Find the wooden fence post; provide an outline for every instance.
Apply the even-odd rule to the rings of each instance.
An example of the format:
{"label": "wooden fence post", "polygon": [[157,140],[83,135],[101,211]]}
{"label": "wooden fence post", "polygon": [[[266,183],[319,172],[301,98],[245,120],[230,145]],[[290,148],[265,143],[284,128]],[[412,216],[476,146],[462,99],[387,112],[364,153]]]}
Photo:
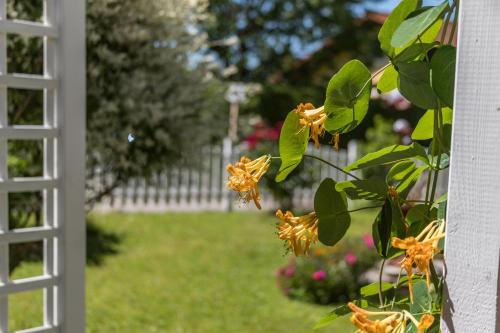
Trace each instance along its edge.
{"label": "wooden fence post", "polygon": [[442,325],[443,332],[472,333],[485,332],[500,332],[499,315],[499,297],[500,223],[499,213],[500,209],[500,48],[500,2],[495,0],[464,0],[461,4],[459,16],[459,27],[453,134],[447,222],[447,235],[445,247],[446,276],[445,289],[445,309]]}

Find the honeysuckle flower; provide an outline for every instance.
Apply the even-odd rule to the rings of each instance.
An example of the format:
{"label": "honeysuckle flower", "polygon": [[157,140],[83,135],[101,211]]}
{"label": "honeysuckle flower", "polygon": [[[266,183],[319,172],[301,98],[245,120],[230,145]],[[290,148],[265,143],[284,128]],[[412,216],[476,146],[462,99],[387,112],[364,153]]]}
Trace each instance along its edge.
{"label": "honeysuckle flower", "polygon": [[332,142],[334,149],[338,152],[340,148],[340,135],[339,133],[335,133],[334,138],[333,136]]}
{"label": "honeysuckle flower", "polygon": [[318,237],[317,231],[318,221],[315,211],[303,216],[294,216],[292,212],[288,211],[284,214],[281,210],[277,210],[276,215],[280,220],[278,227],[278,237],[287,242],[288,249],[292,250],[296,256],[303,254],[308,254],[311,244],[317,243]]}
{"label": "honeysuckle flower", "polygon": [[320,148],[319,137],[323,135],[325,131],[324,126],[327,116],[324,110],[324,107],[315,108],[313,104],[309,103],[300,103],[296,108],[294,112],[300,116],[300,123],[304,128],[309,126],[310,132],[310,139],[314,141],[315,148]]}
{"label": "honeysuckle flower", "polygon": [[434,316],[433,316],[429,314],[424,314],[420,319],[420,320],[417,325],[417,327],[418,333],[422,333],[427,329],[431,327],[434,321]]}
{"label": "honeysuckle flower", "polygon": [[411,313],[405,310],[401,311],[369,311],[361,308],[350,302],[348,306],[353,313],[350,319],[352,324],[358,329],[355,333],[405,333],[408,319],[417,327],[418,333],[422,333],[432,325],[434,321],[434,317],[429,314],[423,314],[419,322]]}
{"label": "honeysuckle flower", "polygon": [[[358,329],[356,333],[404,333],[406,329],[406,320],[404,312],[380,312],[368,311],[361,308],[352,303],[347,303],[353,314],[350,319],[351,323]],[[368,317],[385,317],[386,318],[378,319],[371,319]]]}
{"label": "honeysuckle flower", "polygon": [[413,267],[414,263],[419,272],[425,275],[428,288],[430,287],[430,264],[435,253],[438,252],[438,246],[439,240],[445,236],[443,221],[432,221],[417,237],[408,237],[402,240],[396,237],[392,238],[392,245],[393,247],[405,250],[405,257],[401,263],[401,267],[406,270],[408,277],[408,283],[411,303],[413,303],[413,287],[412,283]]}
{"label": "honeysuckle flower", "polygon": [[228,164],[226,169],[231,174],[228,178],[227,185],[229,188],[239,193],[240,199],[245,202],[253,200],[257,208],[261,210],[260,200],[260,196],[258,188],[258,182],[267,171],[269,168],[271,161],[271,157],[268,155],[264,155],[254,160],[251,160],[246,156],[241,157],[240,161],[234,164]]}

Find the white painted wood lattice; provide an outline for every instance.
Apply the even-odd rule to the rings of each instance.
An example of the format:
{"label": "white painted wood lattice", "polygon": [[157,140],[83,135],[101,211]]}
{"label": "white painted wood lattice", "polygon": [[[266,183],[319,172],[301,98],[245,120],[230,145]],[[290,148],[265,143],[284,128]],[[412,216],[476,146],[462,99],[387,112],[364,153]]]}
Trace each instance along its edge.
{"label": "white painted wood lattice", "polygon": [[[9,19],[7,13],[7,0],[0,0],[0,333],[7,333],[9,329],[9,299],[13,294],[35,290],[43,290],[44,295],[43,306],[43,326],[19,331],[24,333],[45,332],[66,332],[77,333],[84,332],[84,298],[85,231],[84,216],[85,91],[85,2],[81,0],[43,0],[43,22],[32,22]],[[7,39],[11,34],[43,38],[43,75],[32,75],[8,72],[7,63],[8,56]],[[34,178],[11,178],[8,173],[8,140],[43,140],[43,176]],[[43,91],[44,105],[43,125],[18,125],[8,124],[8,93],[11,88]],[[43,195],[43,226],[19,229],[9,229],[9,193],[40,191]],[[12,243],[43,241],[43,275],[15,280],[9,278],[9,247]]]}

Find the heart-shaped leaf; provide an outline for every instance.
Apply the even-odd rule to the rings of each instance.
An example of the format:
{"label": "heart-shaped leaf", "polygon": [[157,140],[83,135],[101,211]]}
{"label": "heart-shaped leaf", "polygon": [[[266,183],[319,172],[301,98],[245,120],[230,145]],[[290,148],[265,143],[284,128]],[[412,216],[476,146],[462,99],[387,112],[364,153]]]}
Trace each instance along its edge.
{"label": "heart-shaped leaf", "polygon": [[348,229],[351,221],[347,206],[347,202],[346,193],[335,190],[336,182],[330,178],[326,178],[321,183],[314,197],[314,208],[319,221],[318,224],[318,238],[324,245],[333,246],[344,236]]}
{"label": "heart-shaped leaf", "polygon": [[398,73],[394,67],[393,65],[389,65],[384,71],[377,84],[377,90],[381,93],[386,93],[391,91],[397,88],[398,80]]}
{"label": "heart-shaped leaf", "polygon": [[415,169],[410,173],[397,185],[396,189],[398,193],[398,195],[402,198],[406,198],[409,192],[413,187],[416,183],[422,174],[428,167],[426,164],[425,166],[421,166]]}
{"label": "heart-shaped leaf", "polygon": [[345,64],[331,79],[328,85],[326,93],[326,99],[324,105],[328,118],[325,123],[325,129],[332,133],[345,133],[350,131],[359,125],[364,118],[367,112],[369,104],[371,89],[371,73],[365,65],[357,60],[352,60]]}
{"label": "heart-shaped leaf", "polygon": [[[434,134],[434,110],[427,110],[424,114],[419,120],[411,136],[413,140],[425,140],[432,139]],[[443,124],[446,128],[446,126],[451,126],[452,123],[453,111],[452,109],[445,107],[441,109],[443,120]]]}
{"label": "heart-shaped leaf", "polygon": [[361,199],[377,201],[384,201],[387,191],[387,187],[384,181],[379,178],[374,177],[369,179],[363,180],[352,180],[341,182],[336,184],[337,191],[342,191],[346,193],[349,198],[354,200]]}
{"label": "heart-shaped leaf", "polygon": [[392,185],[393,182],[402,180],[406,177],[415,169],[416,165],[417,164],[413,161],[409,160],[405,160],[394,164],[387,174],[386,177],[386,181],[387,185]]}
{"label": "heart-shaped leaf", "polygon": [[394,63],[409,62],[415,60],[419,60],[430,50],[436,46],[436,43],[415,43],[405,49],[394,58]]}
{"label": "heart-shaped leaf", "polygon": [[[379,284],[378,282],[374,282],[370,284],[365,286],[363,286],[360,290],[360,292],[361,296],[366,297],[372,296],[378,294],[379,290]],[[394,285],[390,283],[386,282],[382,282],[380,290],[383,292],[390,290],[394,288]]]}
{"label": "heart-shaped leaf", "polygon": [[293,111],[291,111],[286,118],[280,133],[279,142],[279,150],[281,161],[281,165],[275,180],[279,182],[283,181],[297,166],[300,163],[307,148],[309,133],[309,129],[300,125],[300,117]]}
{"label": "heart-shaped leaf", "polygon": [[391,46],[395,48],[400,48],[410,43],[424,33],[429,28],[442,16],[445,11],[449,7],[448,0],[444,0],[440,5],[433,7],[422,8],[401,23],[392,36],[391,41]]}
{"label": "heart-shaped leaf", "polygon": [[434,109],[438,107],[438,100],[431,85],[430,78],[430,65],[423,61],[413,61],[415,62],[403,63],[398,63],[399,78],[398,87],[401,94],[416,106],[425,109]]}
{"label": "heart-shaped leaf", "polygon": [[420,145],[416,143],[409,145],[393,145],[372,153],[369,153],[345,168],[346,171],[354,170],[381,165],[392,163],[413,158],[418,158],[428,164],[427,156],[424,148]]}
{"label": "heart-shaped leaf", "polygon": [[416,9],[419,2],[418,0],[402,0],[399,4],[391,13],[387,18],[384,23],[379,32],[378,37],[380,44],[381,48],[388,56],[392,57],[394,54],[394,49],[391,44],[391,40],[394,33],[401,24],[408,16],[411,13]]}
{"label": "heart-shaped leaf", "polygon": [[456,50],[453,46],[446,45],[439,48],[434,54],[431,59],[432,81],[432,86],[436,94],[445,105],[453,107],[455,76]]}

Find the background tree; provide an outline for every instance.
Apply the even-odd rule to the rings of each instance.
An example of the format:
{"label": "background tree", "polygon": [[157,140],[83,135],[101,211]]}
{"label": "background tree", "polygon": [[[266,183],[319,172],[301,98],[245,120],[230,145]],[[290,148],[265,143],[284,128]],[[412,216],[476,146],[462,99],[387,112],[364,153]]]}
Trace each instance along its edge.
{"label": "background tree", "polygon": [[88,179],[92,179],[99,168],[106,173],[112,171],[113,181],[103,186],[89,183],[88,203],[93,203],[111,192],[114,188],[133,176],[148,176],[179,160],[182,154],[199,143],[209,141],[224,131],[220,129],[224,113],[220,113],[219,103],[223,101],[220,83],[215,80],[204,64],[198,61],[206,42],[206,35],[199,30],[199,25],[208,18],[206,0],[162,0],[158,1],[140,0],[89,0],[87,8],[87,60],[88,86],[87,111]]}
{"label": "background tree", "polygon": [[[209,18],[206,0],[87,0],[87,200],[89,207],[133,176],[148,176],[163,169],[166,165],[176,163],[199,143],[216,139],[224,131],[225,115],[221,110],[223,86],[212,74],[207,63],[202,61],[207,37],[199,28],[200,24]],[[15,73],[43,74],[43,39],[8,34],[8,72]],[[8,89],[8,115],[10,124],[43,124],[43,95],[41,91]],[[28,177],[42,175],[43,148],[41,141],[9,141],[9,172],[11,177],[18,176]],[[11,229],[42,224],[41,192],[9,194],[9,219]],[[42,1],[14,0],[8,2],[8,18],[42,21]],[[34,253],[41,253],[30,246],[23,246],[11,252],[11,269],[20,263],[20,259],[28,259]],[[96,170],[113,173],[113,180],[103,185],[93,182]]]}

